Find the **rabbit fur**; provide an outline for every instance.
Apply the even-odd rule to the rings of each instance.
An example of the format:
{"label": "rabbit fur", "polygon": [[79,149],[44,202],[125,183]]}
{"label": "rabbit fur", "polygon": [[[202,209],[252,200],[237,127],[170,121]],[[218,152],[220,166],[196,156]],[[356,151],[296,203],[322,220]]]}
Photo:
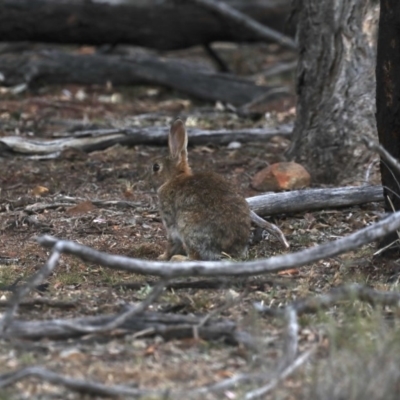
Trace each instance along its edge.
{"label": "rabbit fur", "polygon": [[246,254],[250,231],[251,218],[248,203],[226,179],[213,172],[205,172],[193,173],[189,165],[187,149],[188,139],[184,123],[178,118],[171,126],[168,140],[169,156],[155,160],[151,167],[151,176],[153,185],[157,190],[160,211],[163,223],[167,232],[168,241],[166,251],[158,258],[167,260],[171,259],[216,260],[221,258],[222,252],[234,257],[239,257]]}

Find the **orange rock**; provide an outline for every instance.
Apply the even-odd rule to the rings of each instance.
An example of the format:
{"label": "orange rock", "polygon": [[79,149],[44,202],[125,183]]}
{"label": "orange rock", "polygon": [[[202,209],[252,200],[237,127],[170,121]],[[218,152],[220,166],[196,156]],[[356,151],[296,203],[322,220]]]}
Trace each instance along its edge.
{"label": "orange rock", "polygon": [[259,191],[275,191],[299,189],[309,186],[311,181],[310,175],[303,166],[294,162],[279,162],[281,163],[276,163],[269,166],[260,171],[253,177],[251,185],[253,188]]}

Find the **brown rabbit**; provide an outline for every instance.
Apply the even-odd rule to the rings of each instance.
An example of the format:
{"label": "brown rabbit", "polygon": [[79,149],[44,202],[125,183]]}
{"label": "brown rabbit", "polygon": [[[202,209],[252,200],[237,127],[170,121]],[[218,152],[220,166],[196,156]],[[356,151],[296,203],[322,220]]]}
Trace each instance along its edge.
{"label": "brown rabbit", "polygon": [[190,260],[215,260],[221,258],[222,251],[236,258],[246,253],[251,223],[249,206],[245,199],[239,195],[233,186],[221,176],[212,172],[192,173],[187,156],[187,145],[188,139],[184,123],[178,119],[172,124],[169,135],[169,156],[156,160],[152,166],[152,181],[157,190],[161,215],[168,237],[168,243],[165,253],[158,258],[178,260],[187,259],[181,255],[187,255]]}

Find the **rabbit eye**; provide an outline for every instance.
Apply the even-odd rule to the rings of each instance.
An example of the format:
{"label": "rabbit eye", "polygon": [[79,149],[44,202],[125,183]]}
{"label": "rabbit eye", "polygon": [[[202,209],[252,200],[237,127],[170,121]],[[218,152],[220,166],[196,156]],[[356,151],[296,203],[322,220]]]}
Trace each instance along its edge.
{"label": "rabbit eye", "polygon": [[160,170],[160,165],[158,163],[154,163],[152,168],[154,172],[156,172]]}

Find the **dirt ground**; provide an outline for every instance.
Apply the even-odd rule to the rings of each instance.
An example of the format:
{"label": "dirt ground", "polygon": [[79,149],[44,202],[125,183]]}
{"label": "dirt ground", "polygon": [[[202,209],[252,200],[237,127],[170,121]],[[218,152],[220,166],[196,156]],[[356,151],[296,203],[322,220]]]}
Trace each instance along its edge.
{"label": "dirt ground", "polygon": [[[377,245],[367,245],[355,252],[282,273],[248,279],[230,279],[219,289],[186,289],[167,291],[149,310],[201,316],[215,311],[217,316],[237,322],[237,327],[253,334],[261,342],[257,352],[219,340],[208,342],[191,338],[166,341],[159,337],[136,337],[131,334],[86,335],[82,338],[56,341],[44,339],[38,341],[2,340],[0,348],[0,375],[30,365],[39,365],[68,376],[112,384],[122,383],[144,388],[192,388],[214,383],[239,373],[274,371],[282,349],[284,325],[281,321],[257,315],[253,307],[254,302],[278,306],[299,298],[327,292],[332,288],[348,282],[366,283],[376,288],[387,290],[397,287],[399,269],[396,263],[384,266],[372,256]],[[0,284],[3,288],[21,278],[20,284],[46,263],[49,252],[36,243],[35,237],[45,234],[75,241],[105,252],[153,260],[164,250],[165,234],[157,209],[156,196],[146,179],[146,171],[153,157],[166,152],[166,148],[142,146],[129,147],[116,146],[89,154],[71,151],[54,160],[38,161],[12,156],[0,159]],[[266,107],[267,117],[256,120],[241,118],[222,107],[194,101],[176,93],[157,88],[70,87],[46,87],[17,95],[3,92],[0,107],[0,135],[18,135],[30,137],[46,137],[55,132],[93,127],[113,126],[114,122],[138,125],[168,125],[172,118],[179,115],[187,119],[187,125],[205,129],[251,127],[260,127],[294,120],[293,102]],[[72,303],[68,308],[35,305],[20,307],[18,318],[24,320],[62,318],[120,312],[123,304],[139,302],[146,295],[148,278],[86,264],[71,256],[63,256],[60,264],[44,285],[29,295],[29,299],[44,298]],[[277,137],[267,142],[247,143],[236,149],[211,144],[189,148],[189,157],[194,170],[209,168],[231,179],[246,197],[257,194],[249,185],[252,176],[267,164],[283,159],[289,140]],[[281,228],[294,251],[345,236],[379,219],[383,211],[381,204],[369,204],[364,206],[280,216],[269,219]],[[318,344],[318,353],[312,365],[317,365],[327,359],[333,340],[325,325],[340,327],[346,319],[340,313],[329,312],[301,319],[300,351]],[[32,378],[9,387],[0,395],[0,399],[77,399],[83,396]],[[307,398],[304,386],[311,386],[311,366],[283,383],[270,398]],[[286,252],[273,237],[261,238],[258,231],[248,259],[263,258]],[[72,196],[77,201],[31,213],[29,205],[54,203],[59,196]],[[239,398],[255,385],[248,385],[204,398]],[[94,206],[92,200],[127,200],[135,204],[131,207]],[[0,302],[3,312],[12,293],[2,289]],[[256,58],[264,67],[272,61],[258,50]],[[140,289],[128,289],[120,285],[134,282],[144,283]],[[374,166],[370,183],[379,183],[379,175]],[[367,306],[359,306],[356,313],[369,314]],[[229,308],[223,306],[237,298]],[[246,65],[247,56],[238,65]]]}

